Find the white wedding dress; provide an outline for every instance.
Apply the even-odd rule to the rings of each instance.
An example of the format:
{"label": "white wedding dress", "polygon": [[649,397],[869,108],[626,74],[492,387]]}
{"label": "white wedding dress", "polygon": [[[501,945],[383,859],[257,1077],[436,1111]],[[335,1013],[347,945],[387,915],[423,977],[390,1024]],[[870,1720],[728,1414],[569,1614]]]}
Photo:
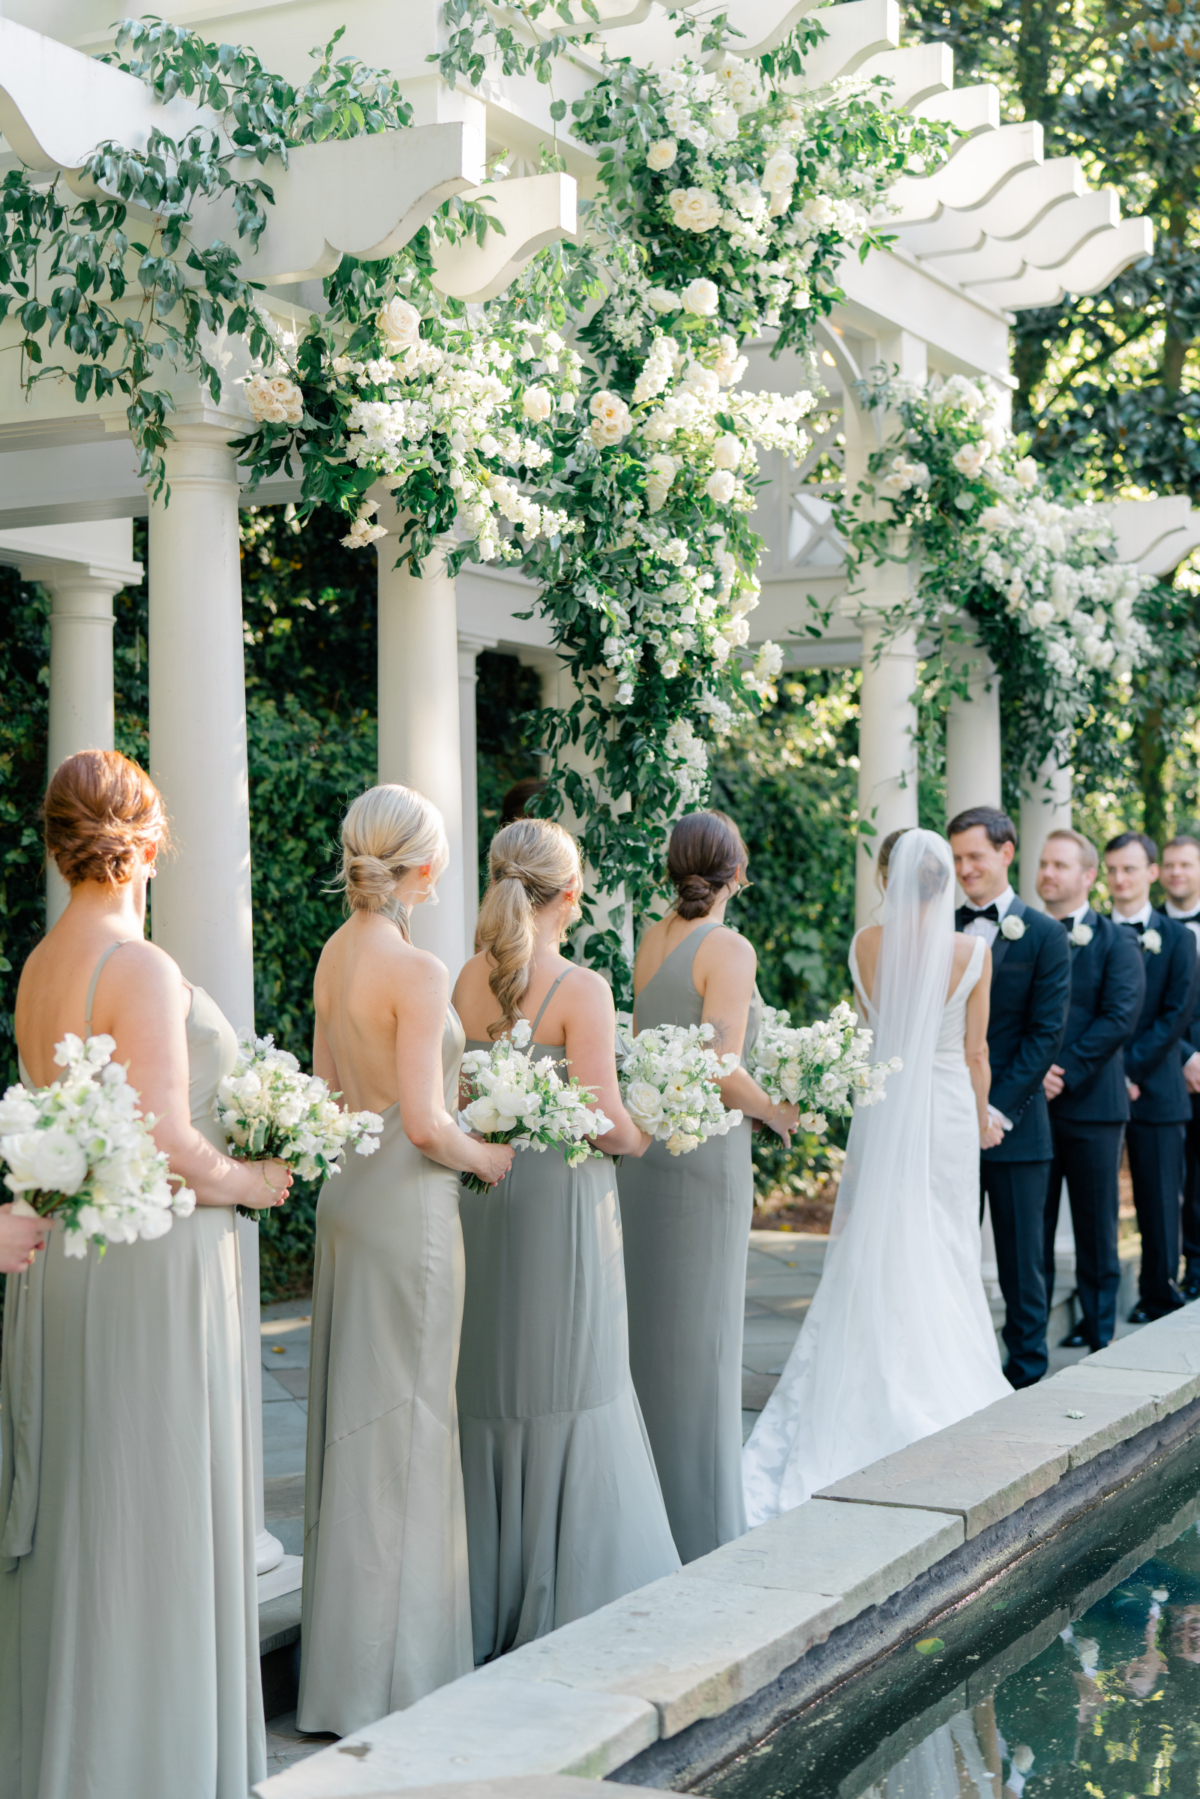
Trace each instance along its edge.
{"label": "white wedding dress", "polygon": [[[900,837],[891,858],[874,992],[866,1007],[878,1061],[900,1055],[904,1068],[888,1078],[885,1100],[854,1114],[823,1276],[789,1360],[742,1453],[748,1523],[759,1524],[797,1506],[827,1485],[986,1406],[1011,1390],[1004,1377],[980,1269],[978,1116],[964,1053],[966,1006],[982,972],[984,943],[977,938],[966,969],[949,998],[954,939],[952,862],[947,844],[934,833],[912,830]],[[857,991],[862,991],[854,945],[849,960]]]}

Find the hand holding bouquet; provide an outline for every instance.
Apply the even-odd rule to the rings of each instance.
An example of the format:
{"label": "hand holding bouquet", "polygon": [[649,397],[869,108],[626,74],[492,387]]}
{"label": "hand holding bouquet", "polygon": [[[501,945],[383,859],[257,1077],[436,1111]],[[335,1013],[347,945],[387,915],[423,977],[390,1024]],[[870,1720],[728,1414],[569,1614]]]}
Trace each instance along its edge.
{"label": "hand holding bouquet", "polygon": [[[587,1139],[606,1134],[614,1125],[597,1106],[594,1093],[573,1078],[563,1081],[551,1056],[534,1063],[524,1047],[531,1039],[530,1023],[519,1019],[510,1036],[499,1039],[490,1050],[468,1051],[462,1059],[462,1076],[466,1099],[458,1120],[464,1130],[477,1132],[485,1141],[505,1143],[542,1152],[551,1147],[562,1147],[568,1167],[575,1167],[594,1154],[601,1155]],[[462,1174],[462,1184],[474,1192],[489,1192],[489,1184],[473,1173]]]}
{"label": "hand holding bouquet", "polygon": [[750,1057],[749,1072],[772,1100],[799,1105],[801,1127],[821,1134],[827,1127],[829,1114],[846,1115],[857,1105],[873,1105],[884,1098],[886,1077],[903,1066],[899,1057],[875,1065],[868,1061],[874,1033],[857,1025],[856,1015],[849,1005],[841,1002],[827,1018],[807,1026],[791,1027],[788,1011],[764,1007],[762,1026]]}
{"label": "hand holding bouquet", "polygon": [[727,1111],[720,1096],[719,1080],[739,1068],[740,1058],[732,1053],[721,1057],[706,1045],[715,1033],[711,1023],[694,1026],[665,1025],[644,1030],[634,1038],[622,1060],[619,1077],[623,1101],[635,1125],[666,1145],[672,1156],[690,1152],[710,1137],[723,1135],[743,1121],[741,1111]]}
{"label": "hand holding bouquet", "polygon": [[272,1039],[243,1035],[235,1068],[219,1085],[213,1112],[228,1137],[230,1154],[238,1159],[274,1158],[284,1163],[297,1177],[308,1180],[326,1179],[339,1171],[339,1159],[349,1146],[366,1156],[378,1149],[383,1119],[371,1111],[342,1111],[323,1078],[303,1073],[295,1056],[276,1048]]}
{"label": "hand holding bouquet", "polygon": [[101,1247],[163,1236],[177,1217],[190,1215],[196,1196],[184,1186],[173,1187],[167,1156],[156,1147],[151,1131],[155,1119],[141,1116],[137,1092],[128,1084],[124,1067],[111,1060],[116,1041],[106,1034],[82,1039],[70,1033],[55,1048],[54,1063],[66,1071],[53,1086],[32,1091],[19,1084],[9,1088],[0,1102],[0,1158],[7,1166],[4,1183],[15,1196],[13,1212],[44,1217],[55,1215],[62,1225],[65,1255],[83,1258],[92,1239]]}

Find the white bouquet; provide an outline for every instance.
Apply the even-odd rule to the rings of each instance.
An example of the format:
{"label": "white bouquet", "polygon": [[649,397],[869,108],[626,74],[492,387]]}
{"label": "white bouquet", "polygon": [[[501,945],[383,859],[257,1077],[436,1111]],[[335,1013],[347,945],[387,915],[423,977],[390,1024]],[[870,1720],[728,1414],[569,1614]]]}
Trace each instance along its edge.
{"label": "white bouquet", "polygon": [[723,1135],[742,1122],[742,1112],[724,1108],[718,1080],[736,1071],[741,1061],[735,1053],[721,1056],[706,1046],[715,1033],[711,1023],[693,1027],[666,1025],[645,1029],[629,1043],[621,1063],[619,1077],[623,1101],[635,1125],[665,1144],[672,1155],[691,1152],[710,1137]]}
{"label": "white bouquet", "polygon": [[[490,1050],[468,1051],[462,1059],[462,1078],[466,1101],[459,1115],[459,1125],[491,1142],[506,1142],[542,1152],[551,1147],[562,1147],[568,1167],[575,1167],[594,1154],[601,1155],[587,1140],[607,1133],[614,1125],[597,1106],[594,1093],[573,1077],[564,1082],[551,1056],[533,1062],[525,1047],[532,1037],[529,1022],[519,1019],[510,1036],[499,1039]],[[462,1183],[471,1191],[484,1193],[490,1185],[471,1172],[462,1174]]]}
{"label": "white bouquet", "polygon": [[150,1132],[155,1118],[141,1115],[137,1092],[128,1084],[124,1067],[111,1060],[116,1041],[106,1034],[82,1039],[70,1033],[55,1048],[54,1061],[65,1072],[52,1086],[32,1091],[19,1084],[9,1087],[0,1103],[0,1158],[7,1166],[4,1183],[15,1196],[13,1210],[27,1215],[54,1216],[61,1222],[65,1255],[83,1258],[90,1240],[97,1241],[102,1255],[106,1246],[160,1237],[170,1229],[175,1216],[188,1216],[195,1207],[195,1195],[182,1185],[173,1188],[166,1154],[158,1149]]}
{"label": "white bouquet", "polygon": [[897,1056],[884,1063],[869,1062],[874,1033],[857,1025],[856,1013],[847,1003],[840,1003],[827,1018],[806,1026],[791,1026],[788,1011],[765,1007],[762,1025],[750,1057],[749,1072],[773,1101],[799,1105],[802,1128],[819,1133],[827,1128],[828,1114],[848,1114],[855,1105],[873,1105],[884,1098],[886,1077],[903,1066]]}
{"label": "white bouquet", "polygon": [[322,1077],[303,1074],[296,1057],[275,1047],[272,1037],[259,1038],[246,1034],[240,1038],[239,1056],[232,1072],[220,1082],[213,1110],[229,1141],[229,1153],[237,1159],[275,1158],[283,1162],[297,1177],[308,1180],[326,1179],[339,1171],[338,1159],[351,1145],[361,1156],[376,1152],[384,1120],[371,1111],[351,1112],[340,1108]]}

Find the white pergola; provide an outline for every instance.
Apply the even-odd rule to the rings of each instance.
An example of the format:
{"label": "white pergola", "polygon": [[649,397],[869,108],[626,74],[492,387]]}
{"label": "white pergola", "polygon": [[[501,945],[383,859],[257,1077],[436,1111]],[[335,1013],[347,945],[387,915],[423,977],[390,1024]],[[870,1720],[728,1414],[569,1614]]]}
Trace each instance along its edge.
{"label": "white pergola", "polygon": [[[226,385],[218,407],[191,381],[174,382],[169,506],[151,502],[138,477],[121,398],[78,405],[67,382],[20,392],[15,354],[0,359],[0,558],[46,586],[52,601],[50,765],[80,748],[112,746],[112,595],[142,573],[131,557],[131,518],[149,516],[150,769],[165,795],[179,851],[155,885],[153,933],[242,1029],[254,1024],[249,811],[238,527],[244,485],[228,440],[246,430],[243,343],[214,344]],[[1012,311],[1099,289],[1153,247],[1147,220],[1121,220],[1113,192],[1089,192],[1075,158],[1045,159],[1039,125],[1001,125],[995,87],[954,88],[951,53],[942,45],[900,45],[900,12],[894,0],[852,0],[822,10],[827,36],[808,62],[808,85],[852,74],[889,76],[896,105],[949,120],[964,133],[937,174],[898,183],[895,250],[843,266],[844,301],[820,330],[821,372],[845,442],[843,478],[857,482],[883,425],[855,405],[851,383],[875,363],[970,374],[1009,390],[1008,327]],[[294,151],[289,173],[271,175],[277,203],[244,271],[267,286],[266,306],[288,328],[322,306],[321,280],[344,254],[379,257],[402,246],[446,197],[476,191],[489,153],[507,150],[510,175],[495,192],[507,234],[441,252],[436,277],[445,292],[467,300],[496,295],[535,250],[576,230],[575,193],[595,183],[593,154],[557,127],[569,175],[536,175],[538,146],[554,137],[550,89],[529,78],[488,77],[477,91],[450,90],[426,58],[441,45],[438,0],[248,0],[219,9],[220,36],[253,45],[268,66],[301,79],[309,45],[346,24],[345,48],[396,75],[415,110],[413,130]],[[438,908],[420,912],[416,935],[455,971],[472,947],[476,891],[475,664],[480,649],[497,646],[539,669],[545,704],[570,703],[570,684],[541,619],[522,620],[533,590],[509,568],[467,568],[455,582],[434,562],[419,580],[395,568],[392,536],[379,542],[379,778],[416,785],[442,808],[453,849]],[[822,490],[806,478],[818,452],[800,469],[777,467],[757,520],[768,545],[752,636],[784,644],[791,663],[862,664],[859,806],[881,832],[917,822],[915,637],[882,640],[878,610],[912,574],[901,565],[871,571],[852,596]],[[112,43],[110,0],[10,0],[0,26],[1,158],[77,184],[85,157],[103,139],[141,146],[155,123],[175,136],[199,115],[182,97],[161,108],[140,82],[91,58]],[[947,745],[949,805],[1000,801],[999,710],[992,668],[975,656],[970,702],[953,702]],[[1200,520],[1180,498],[1124,506],[1117,515],[1121,557],[1163,574],[1200,542]],[[604,30],[611,53],[664,64],[680,54],[673,23],[653,0],[605,0]],[[808,0],[732,0],[739,55],[772,48],[809,8]],[[1021,807],[1027,853],[1069,808],[1069,777],[1049,767]],[[785,391],[808,383],[797,357],[770,361],[766,343],[752,347],[749,384]],[[553,96],[572,101],[598,77],[599,60],[576,47],[557,61]],[[264,1530],[259,1539],[264,1598],[299,1583]],[[228,212],[218,203],[197,215],[198,239],[235,238]],[[276,477],[252,496],[255,505],[296,498],[298,484]],[[818,641],[810,637],[811,595],[834,612]],[[0,348],[11,350],[21,334],[12,319],[0,324]],[[250,1309],[251,1369],[258,1370],[256,1306]],[[859,861],[861,903],[868,904],[869,854]],[[202,7],[196,28],[212,36],[217,21]],[[47,897],[52,918],[63,900],[53,883]]]}

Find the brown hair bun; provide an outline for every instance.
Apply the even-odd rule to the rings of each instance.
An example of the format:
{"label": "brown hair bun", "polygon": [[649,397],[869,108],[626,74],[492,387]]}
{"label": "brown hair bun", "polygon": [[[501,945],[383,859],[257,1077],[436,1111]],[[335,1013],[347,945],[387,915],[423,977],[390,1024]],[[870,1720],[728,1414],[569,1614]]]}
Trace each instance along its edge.
{"label": "brown hair bun", "polygon": [[719,892],[734,883],[739,865],[747,863],[747,852],[737,826],[729,816],[716,810],[706,810],[682,816],[673,828],[668,851],[668,872],[677,894],[675,910],[680,919],[690,920],[707,916]]}
{"label": "brown hair bun", "polygon": [[63,761],[51,777],[42,806],[46,853],[72,888],[89,879],[122,886],[131,879],[138,861],[148,847],[167,843],[166,817],[158,790],[141,766],[115,751],[85,750]]}

